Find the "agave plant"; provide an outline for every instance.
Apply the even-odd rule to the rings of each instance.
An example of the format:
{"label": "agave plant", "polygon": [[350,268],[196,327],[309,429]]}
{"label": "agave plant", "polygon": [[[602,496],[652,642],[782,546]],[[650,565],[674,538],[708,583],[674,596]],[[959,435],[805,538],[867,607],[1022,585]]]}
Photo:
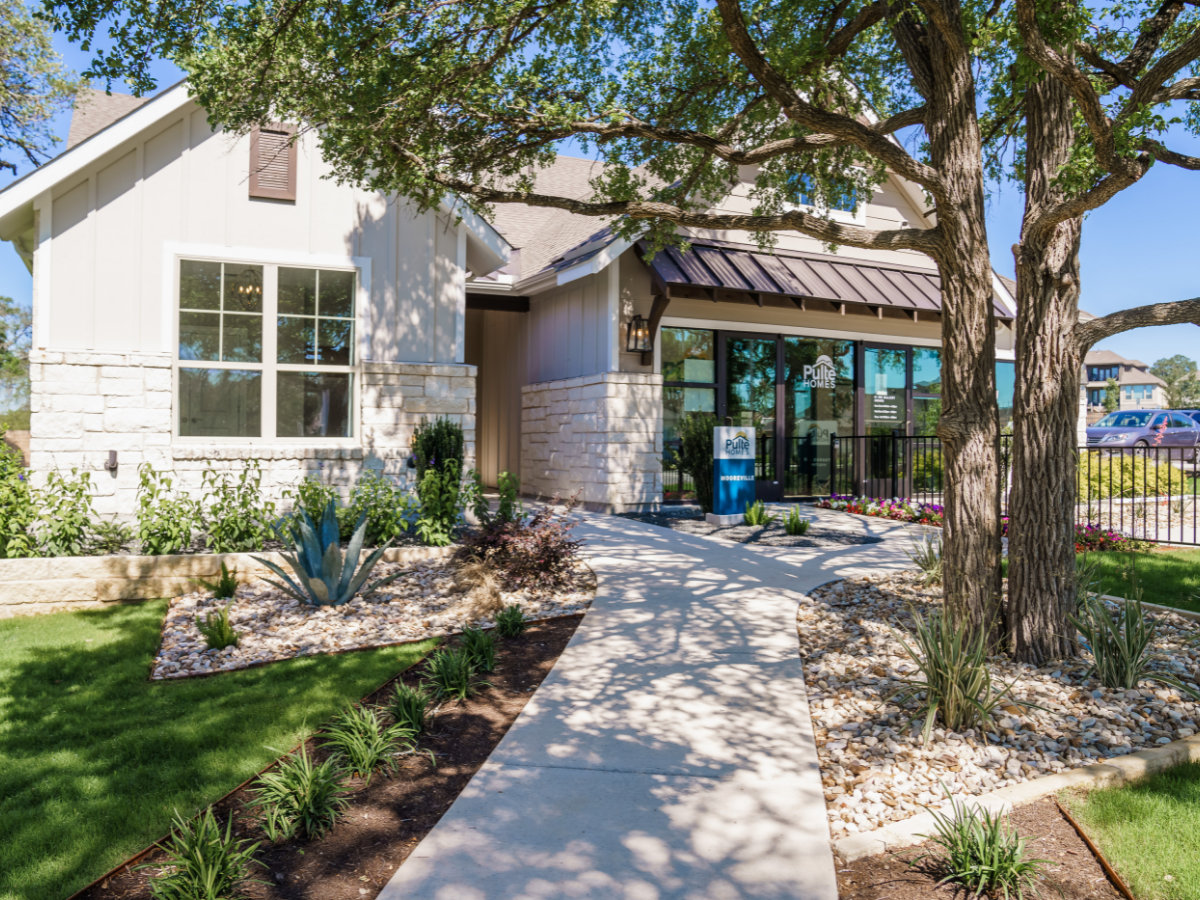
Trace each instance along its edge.
{"label": "agave plant", "polygon": [[[366,515],[360,517],[345,552],[340,548],[339,531],[334,500],[329,500],[318,526],[307,511],[301,510],[290,520],[280,520],[275,529],[280,538],[294,549],[282,554],[295,574],[295,580],[278,565],[262,557],[254,557],[281,578],[283,582],[263,579],[304,604],[320,606],[345,604],[357,594],[389,545],[389,541],[372,552],[362,564],[358,565],[365,537]],[[367,589],[368,593],[400,577],[405,572],[399,572],[375,582]]]}

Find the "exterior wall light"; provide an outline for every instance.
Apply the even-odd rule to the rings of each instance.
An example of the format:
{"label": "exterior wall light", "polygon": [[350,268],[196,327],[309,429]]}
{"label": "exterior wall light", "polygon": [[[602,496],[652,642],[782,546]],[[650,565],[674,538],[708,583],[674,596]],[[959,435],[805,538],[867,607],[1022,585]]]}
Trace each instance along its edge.
{"label": "exterior wall light", "polygon": [[634,315],[629,322],[627,336],[627,351],[633,353],[638,352],[645,353],[653,351],[648,323],[641,315]]}

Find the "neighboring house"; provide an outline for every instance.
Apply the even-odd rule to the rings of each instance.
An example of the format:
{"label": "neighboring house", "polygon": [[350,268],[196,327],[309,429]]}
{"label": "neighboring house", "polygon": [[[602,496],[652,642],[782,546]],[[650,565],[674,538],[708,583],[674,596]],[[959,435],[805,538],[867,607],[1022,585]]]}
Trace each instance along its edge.
{"label": "neighboring house", "polygon": [[1142,361],[1126,359],[1111,351],[1090,351],[1085,357],[1084,368],[1089,414],[1103,411],[1106,388],[1109,379],[1115,379],[1119,387],[1119,409],[1154,409],[1165,408],[1167,404],[1166,383],[1148,371],[1149,366]]}
{"label": "neighboring house", "polygon": [[[692,249],[649,255],[642,243],[614,238],[603,222],[558,211],[499,205],[493,225],[447,206],[421,214],[401,199],[334,184],[310,133],[288,148],[291,131],[281,126],[238,139],[214,130],[180,84],[147,101],[93,93],[77,112],[66,152],[0,192],[0,239],[14,242],[34,277],[31,465],[36,472],[79,467],[95,473],[101,513],[134,511],[138,464],[148,462],[194,488],[206,464],[234,470],[257,458],[274,495],[309,473],[346,486],[367,468],[405,477],[413,427],[424,417],[451,415],[465,427],[468,459],[491,485],[503,470],[519,473],[524,491],[542,495],[575,492],[592,508],[622,509],[669,500],[682,488],[669,456],[679,417],[699,409],[759,431],[758,495],[770,499],[828,492],[833,439],[853,434],[931,434],[940,411],[941,298],[935,265],[920,253],[842,249],[837,255],[799,234],[780,234],[774,253],[761,253],[748,233],[685,232]],[[858,208],[828,215],[872,228],[931,227],[920,190],[893,176]],[[1000,406],[1011,411],[1014,290],[996,279]],[[536,176],[541,189],[586,197],[595,164],[565,157]],[[720,207],[749,212],[748,169]],[[111,450],[118,454],[116,472],[104,469]]]}

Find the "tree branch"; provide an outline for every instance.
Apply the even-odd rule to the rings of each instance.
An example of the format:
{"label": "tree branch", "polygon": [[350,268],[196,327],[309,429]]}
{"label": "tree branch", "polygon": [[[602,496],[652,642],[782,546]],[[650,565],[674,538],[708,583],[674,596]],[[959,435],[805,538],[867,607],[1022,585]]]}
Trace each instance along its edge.
{"label": "tree branch", "polygon": [[1078,323],[1073,330],[1073,335],[1083,353],[1099,341],[1136,328],[1165,325],[1191,323],[1200,326],[1200,297],[1187,300],[1148,305],[1120,311],[1091,321]]}
{"label": "tree branch", "polygon": [[1105,204],[1115,195],[1140,179],[1148,168],[1145,164],[1137,163],[1139,171],[1110,174],[1085,193],[1065,200],[1049,208],[1036,218],[1027,222],[1024,227],[1028,234],[1050,229],[1063,222],[1085,214]]}
{"label": "tree branch", "polygon": [[1147,139],[1144,144],[1145,149],[1161,162],[1194,171],[1200,170],[1200,157],[1188,156],[1170,150],[1157,141]]}

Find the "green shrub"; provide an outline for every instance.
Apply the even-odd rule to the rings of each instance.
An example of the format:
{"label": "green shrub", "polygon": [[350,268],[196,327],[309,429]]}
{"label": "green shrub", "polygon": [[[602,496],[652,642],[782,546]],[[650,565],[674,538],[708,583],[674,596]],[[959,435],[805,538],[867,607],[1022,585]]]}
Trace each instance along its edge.
{"label": "green shrub", "polygon": [[463,480],[461,485],[459,503],[463,510],[470,509],[479,523],[485,523],[491,520],[489,503],[484,494],[484,487],[480,473],[475,469],[471,469]]}
{"label": "green shrub", "polygon": [[765,527],[770,525],[777,518],[776,514],[769,513],[765,505],[762,501],[757,500],[752,503],[747,503],[744,518],[744,524],[752,526],[758,526]]}
{"label": "green shrub", "polygon": [[503,523],[512,522],[524,516],[524,512],[519,499],[520,481],[519,477],[508,472],[501,472],[498,477],[498,488],[499,500],[495,519]]}
{"label": "green shrub", "polygon": [[[952,810],[949,815],[930,808],[937,831],[937,835],[921,835],[943,851],[938,859],[946,880],[966,887],[970,895],[1022,900],[1027,889],[1038,895],[1037,882],[1049,860],[1027,857],[1027,841],[1006,825],[1003,813],[993,814],[981,809],[977,804],[957,803],[951,799]],[[917,865],[932,854],[924,854],[909,861],[910,866]]]}
{"label": "green shrub", "polygon": [[412,495],[396,485],[383,473],[367,471],[363,473],[357,481],[351,495],[350,508],[355,523],[364,515],[366,522],[366,546],[379,546],[399,538],[407,532],[415,505]]}
{"label": "green shrub", "polygon": [[[220,828],[210,807],[190,824],[176,812],[174,829],[165,844],[156,845],[168,855],[165,864],[168,873],[149,878],[150,893],[157,900],[225,900],[239,896],[237,886],[247,878],[246,869],[259,845],[236,839],[232,835],[232,815],[227,821],[224,831]],[[165,867],[163,861],[137,867],[141,869]]]}
{"label": "green shrub", "polygon": [[309,839],[318,838],[329,830],[349,804],[346,796],[349,792],[345,785],[346,773],[341,765],[341,757],[335,755],[318,765],[309,759],[306,746],[302,746],[299,754],[293,754],[283,758],[275,769],[260,776],[254,786],[254,805],[264,812],[263,827],[271,841],[299,836]]}
{"label": "green shrub", "polygon": [[220,576],[212,581],[201,579],[189,579],[193,583],[212,593],[215,599],[230,599],[235,596],[238,585],[237,570],[229,570],[226,564],[223,560],[220,565]]}
{"label": "green shrub", "polygon": [[784,521],[784,526],[786,534],[790,536],[802,536],[806,534],[811,526],[811,520],[801,518],[798,506],[792,506],[789,511]]}
{"label": "green shrub", "polygon": [[476,671],[488,673],[493,671],[496,663],[495,652],[495,636],[489,631],[473,628],[465,628],[462,634],[461,645],[463,650],[470,659]]}
{"label": "green shrub", "polygon": [[214,650],[221,650],[231,646],[237,646],[239,642],[239,636],[232,626],[230,619],[231,603],[227,603],[220,609],[207,615],[202,619],[198,614],[195,620],[197,628],[205,638],[207,646]]}
{"label": "green shrub", "polygon": [[119,521],[115,517],[110,520],[98,520],[91,525],[87,549],[88,555],[109,555],[119,553],[134,539],[134,532],[132,527]]}
{"label": "green shrub", "polygon": [[464,457],[464,440],[462,426],[446,418],[438,417],[434,422],[430,423],[423,419],[415,429],[412,440],[413,454],[415,458],[418,484],[422,481],[428,468],[439,468],[448,460],[462,461]]}
{"label": "green shrub", "polygon": [[462,648],[453,650],[441,649],[432,654],[425,663],[425,674],[440,697],[452,697],[461,701],[473,695],[478,687],[488,683],[475,681],[476,668],[473,658]]}
{"label": "green shrub", "polygon": [[294,511],[301,509],[306,511],[312,516],[321,515],[331,500],[337,503],[340,499],[337,488],[333,485],[327,484],[314,475],[308,475],[293,488],[282,492],[282,498],[292,502]]}
{"label": "green shrub", "polygon": [[325,731],[322,748],[340,755],[346,761],[348,769],[369,781],[374,772],[383,769],[394,771],[397,766],[397,754],[414,752],[415,746],[410,740],[415,732],[401,723],[386,725],[379,711],[365,707],[350,707],[339,714]]}
{"label": "green shrub", "polygon": [[972,630],[952,622],[943,611],[934,611],[924,618],[913,609],[914,630],[906,635],[916,646],[917,650],[897,632],[892,632],[923,676],[923,680],[907,679],[889,698],[902,705],[911,699],[918,700],[919,707],[912,720],[913,725],[924,715],[922,738],[927,745],[937,718],[949,731],[958,732],[971,728],[992,726],[994,711],[1005,701],[1016,703],[1011,697],[1011,684],[999,690],[993,686],[988,659],[985,629]]}
{"label": "green shrub", "polygon": [[520,607],[515,605],[509,605],[499,612],[494,619],[496,630],[502,637],[511,638],[519,636],[527,627],[526,619]]}
{"label": "green shrub", "polygon": [[710,413],[693,412],[681,419],[677,426],[680,443],[676,456],[679,469],[690,476],[694,486],[697,501],[703,513],[709,513],[713,510],[714,490],[713,466],[714,430],[719,424],[716,416]]}
{"label": "green shrub", "polygon": [[209,549],[216,553],[261,551],[265,540],[271,535],[275,514],[275,503],[263,500],[261,490],[262,470],[258,460],[252,459],[247,461],[236,478],[230,473],[218,473],[209,465],[203,474],[203,481],[208,497],[205,519]]}
{"label": "green shrub", "polygon": [[1158,626],[1146,620],[1142,604],[1142,591],[1135,572],[1132,568],[1127,571],[1130,582],[1125,603],[1121,604],[1114,615],[1098,594],[1088,594],[1079,607],[1080,613],[1071,620],[1082,637],[1084,646],[1093,656],[1091,671],[1106,688],[1133,690],[1143,679],[1172,687],[1200,700],[1200,694],[1170,674],[1150,668],[1151,663],[1167,658],[1163,655],[1148,652]]}
{"label": "green shrub", "polygon": [[911,547],[905,551],[920,573],[922,586],[927,587],[941,584],[943,576],[943,550],[941,536],[927,533],[920,536],[911,536]]}
{"label": "green shrub", "polygon": [[1078,494],[1080,501],[1127,497],[1163,496],[1182,493],[1188,489],[1188,476],[1171,464],[1157,462],[1153,455],[1141,456],[1127,452],[1119,455],[1089,450],[1080,454],[1078,466]]}
{"label": "green shrub", "polygon": [[402,682],[398,682],[388,708],[394,722],[415,734],[420,734],[426,729],[430,699],[423,687],[412,688]]}
{"label": "green shrub", "polygon": [[172,498],[172,479],[159,473],[148,463],[143,463],[139,468],[138,506],[136,539],[143,553],[150,555],[176,554],[191,545],[194,532],[202,526],[200,505],[185,494]]}
{"label": "green shrub", "polygon": [[38,550],[35,529],[37,511],[35,495],[29,480],[28,470],[3,464],[3,470],[0,474],[0,558],[21,558],[38,556]]}
{"label": "green shrub", "polygon": [[[360,591],[386,549],[386,545],[377,548],[359,565],[366,527],[365,518],[360,521],[345,550],[340,547],[339,530],[334,501],[330,500],[319,524],[315,523],[307,511],[302,509],[288,521],[286,528],[277,525],[277,533],[292,549],[280,554],[292,570],[294,578],[272,561],[262,557],[253,557],[283,580],[264,580],[304,604],[318,606],[344,604]],[[365,589],[368,593],[393,581],[407,573],[402,570],[375,582]]]}
{"label": "green shrub", "polygon": [[45,487],[35,492],[35,498],[39,503],[37,536],[45,556],[82,556],[87,545],[93,512],[90,473],[72,468],[70,478],[56,471],[49,471]]}
{"label": "green shrub", "polygon": [[459,515],[461,486],[461,464],[457,458],[449,458],[440,462],[437,467],[430,465],[419,482],[420,515],[416,525],[417,536],[426,544],[432,546],[446,546],[451,543]]}

